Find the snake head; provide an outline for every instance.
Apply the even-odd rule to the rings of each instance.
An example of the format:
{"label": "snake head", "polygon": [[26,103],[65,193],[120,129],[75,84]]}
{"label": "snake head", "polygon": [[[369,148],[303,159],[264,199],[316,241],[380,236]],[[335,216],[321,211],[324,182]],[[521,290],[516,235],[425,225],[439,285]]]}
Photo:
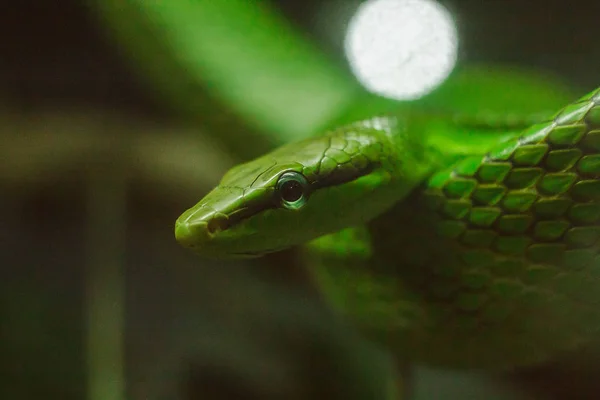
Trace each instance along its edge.
{"label": "snake head", "polygon": [[176,222],[175,235],[179,243],[205,256],[216,258],[256,257],[300,244],[328,233],[365,222],[388,208],[398,196],[392,189],[394,163],[393,148],[387,136],[380,131],[363,129],[359,132],[346,129],[281,147],[266,155],[235,167],[225,174],[220,183],[199,202],[180,216]]}

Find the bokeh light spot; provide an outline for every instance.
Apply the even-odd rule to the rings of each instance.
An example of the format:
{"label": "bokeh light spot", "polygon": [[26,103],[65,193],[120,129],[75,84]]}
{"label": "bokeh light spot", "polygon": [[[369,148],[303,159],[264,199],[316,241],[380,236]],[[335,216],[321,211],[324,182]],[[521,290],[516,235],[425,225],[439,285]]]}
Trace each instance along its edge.
{"label": "bokeh light spot", "polygon": [[430,92],[447,78],[456,63],[458,44],[457,32],[454,20],[447,9],[433,0],[370,0],[361,5],[351,20],[345,37],[345,49],[352,71],[360,82],[370,91],[386,97],[402,100],[416,99]]}

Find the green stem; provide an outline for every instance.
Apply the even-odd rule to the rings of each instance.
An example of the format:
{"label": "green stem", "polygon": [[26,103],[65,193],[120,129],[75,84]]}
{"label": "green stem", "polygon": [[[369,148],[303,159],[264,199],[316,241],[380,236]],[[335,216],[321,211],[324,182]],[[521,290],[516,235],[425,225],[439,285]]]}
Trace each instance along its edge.
{"label": "green stem", "polygon": [[87,237],[86,301],[87,333],[86,348],[87,352],[88,400],[123,400],[125,396],[124,355],[124,281],[123,274],[126,234],[126,178],[114,168],[106,168],[107,163],[101,166],[93,166],[90,172],[87,197],[88,226]]}

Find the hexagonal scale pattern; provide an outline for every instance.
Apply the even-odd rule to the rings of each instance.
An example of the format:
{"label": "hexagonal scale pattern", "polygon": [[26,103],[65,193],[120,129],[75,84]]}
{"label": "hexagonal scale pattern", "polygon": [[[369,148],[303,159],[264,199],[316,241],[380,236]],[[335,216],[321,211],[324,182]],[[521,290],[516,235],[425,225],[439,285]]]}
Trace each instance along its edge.
{"label": "hexagonal scale pattern", "polygon": [[[452,276],[438,272],[429,284],[432,296],[450,301],[454,312],[465,315],[479,315],[483,324],[498,324],[513,315],[515,298],[534,308],[549,303],[550,293],[572,297],[573,288],[589,279],[592,273],[596,273],[600,283],[600,256],[597,251],[600,243],[600,206],[600,90],[562,110],[546,123],[535,125],[523,132],[520,137],[507,141],[482,157],[469,157],[451,169],[432,177],[427,192],[429,209],[437,215],[437,230],[458,254],[458,267],[454,266]],[[597,296],[592,296],[600,305],[600,286]],[[525,295],[538,301],[525,302]]]}

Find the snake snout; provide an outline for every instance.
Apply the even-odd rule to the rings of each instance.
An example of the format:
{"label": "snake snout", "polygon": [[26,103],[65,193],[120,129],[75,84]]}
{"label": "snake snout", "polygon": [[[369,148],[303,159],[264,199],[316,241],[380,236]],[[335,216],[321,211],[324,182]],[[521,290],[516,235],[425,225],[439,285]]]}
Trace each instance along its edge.
{"label": "snake snout", "polygon": [[191,248],[200,248],[206,245],[210,242],[214,235],[222,230],[227,229],[228,223],[227,218],[217,213],[213,210],[207,207],[202,207],[198,209],[194,208],[189,210],[179,217],[175,225],[175,236],[177,241],[183,246]]}
{"label": "snake snout", "polygon": [[209,239],[209,234],[207,230],[207,224],[203,222],[201,223],[191,223],[187,221],[181,221],[177,220],[175,227],[175,236],[177,241],[183,246],[192,248],[199,247]]}

